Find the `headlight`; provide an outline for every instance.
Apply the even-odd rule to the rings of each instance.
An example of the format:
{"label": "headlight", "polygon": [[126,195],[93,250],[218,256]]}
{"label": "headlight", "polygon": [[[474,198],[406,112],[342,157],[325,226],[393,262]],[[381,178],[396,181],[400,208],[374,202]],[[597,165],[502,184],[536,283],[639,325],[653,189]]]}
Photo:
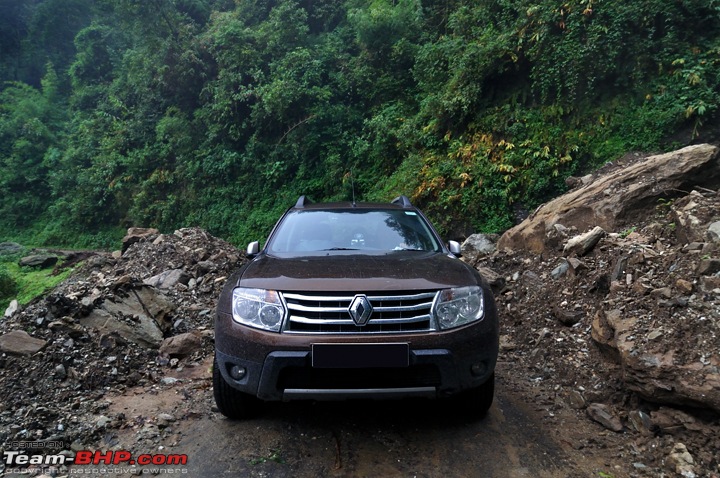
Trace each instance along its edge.
{"label": "headlight", "polygon": [[286,310],[282,300],[277,291],[260,289],[238,288],[233,289],[232,312],[233,319],[240,324],[276,332],[280,331],[285,315]]}
{"label": "headlight", "polygon": [[435,305],[434,312],[440,329],[448,329],[461,326],[482,319],[484,315],[484,302],[482,289],[478,286],[471,286],[469,287],[447,289],[440,291]]}

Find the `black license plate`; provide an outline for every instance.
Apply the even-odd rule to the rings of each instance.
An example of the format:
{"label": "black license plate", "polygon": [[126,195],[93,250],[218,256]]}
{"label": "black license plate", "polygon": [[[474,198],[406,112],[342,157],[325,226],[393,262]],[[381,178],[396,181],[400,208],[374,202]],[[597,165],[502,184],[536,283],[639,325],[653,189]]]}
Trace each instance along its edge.
{"label": "black license plate", "polygon": [[312,366],[318,368],[393,368],[409,366],[409,343],[386,343],[384,344],[312,344]]}

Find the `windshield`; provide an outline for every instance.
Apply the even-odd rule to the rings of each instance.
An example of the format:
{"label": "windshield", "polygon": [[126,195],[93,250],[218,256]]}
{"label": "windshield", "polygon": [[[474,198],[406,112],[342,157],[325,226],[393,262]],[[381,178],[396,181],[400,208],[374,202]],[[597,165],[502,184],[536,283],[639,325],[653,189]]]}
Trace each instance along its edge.
{"label": "windshield", "polygon": [[337,250],[389,251],[411,250],[416,251],[440,251],[441,247],[426,221],[415,211],[389,209],[385,210],[358,209],[354,210],[324,211],[320,210],[292,211],[287,214],[270,239],[267,248],[270,253],[305,252]]}

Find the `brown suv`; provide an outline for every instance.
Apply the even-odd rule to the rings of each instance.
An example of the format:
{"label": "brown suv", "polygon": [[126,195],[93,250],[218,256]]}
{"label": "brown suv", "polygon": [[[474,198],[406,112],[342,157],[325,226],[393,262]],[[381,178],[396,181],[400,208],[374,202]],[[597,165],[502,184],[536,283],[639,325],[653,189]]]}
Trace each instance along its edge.
{"label": "brown suv", "polygon": [[498,351],[498,321],[493,296],[485,280],[470,266],[459,260],[460,244],[450,241],[447,248],[424,216],[404,195],[389,204],[365,203],[313,204],[303,196],[276,224],[262,252],[255,241],[247,247],[252,260],[230,277],[218,301],[215,331],[214,397],[221,413],[234,419],[252,415],[262,401],[305,399],[328,400],[355,398],[447,397],[457,395],[459,403],[478,418],[485,414],[493,402],[494,372]]}

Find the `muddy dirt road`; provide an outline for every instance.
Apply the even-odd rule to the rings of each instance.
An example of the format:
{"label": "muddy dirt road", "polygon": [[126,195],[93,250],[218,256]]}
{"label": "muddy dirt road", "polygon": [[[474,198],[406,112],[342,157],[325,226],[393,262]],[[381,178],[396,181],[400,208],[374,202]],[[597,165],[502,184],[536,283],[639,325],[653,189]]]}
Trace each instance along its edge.
{"label": "muddy dirt road", "polygon": [[[136,429],[128,429],[113,438],[114,449],[131,449],[136,453],[184,453],[188,455],[187,476],[200,477],[230,476],[301,477],[555,477],[627,476],[622,469],[617,468],[609,450],[603,457],[594,446],[591,455],[586,456],[581,445],[590,437],[607,434],[590,422],[570,415],[564,417],[550,413],[535,405],[529,407],[523,390],[526,386],[512,377],[511,364],[501,363],[498,368],[496,400],[487,417],[479,422],[470,422],[449,410],[441,410],[442,402],[425,400],[377,402],[364,401],[320,403],[301,402],[270,405],[261,417],[246,421],[231,421],[210,410],[212,406],[211,388],[195,389],[195,398],[189,401],[178,388],[169,387],[156,394],[127,394],[113,398],[109,412],[123,413],[127,416],[153,416],[171,410],[175,414],[185,413],[188,418],[174,423],[162,431],[162,438],[153,440],[154,450]],[[195,386],[208,381],[208,377],[196,377]]]}

